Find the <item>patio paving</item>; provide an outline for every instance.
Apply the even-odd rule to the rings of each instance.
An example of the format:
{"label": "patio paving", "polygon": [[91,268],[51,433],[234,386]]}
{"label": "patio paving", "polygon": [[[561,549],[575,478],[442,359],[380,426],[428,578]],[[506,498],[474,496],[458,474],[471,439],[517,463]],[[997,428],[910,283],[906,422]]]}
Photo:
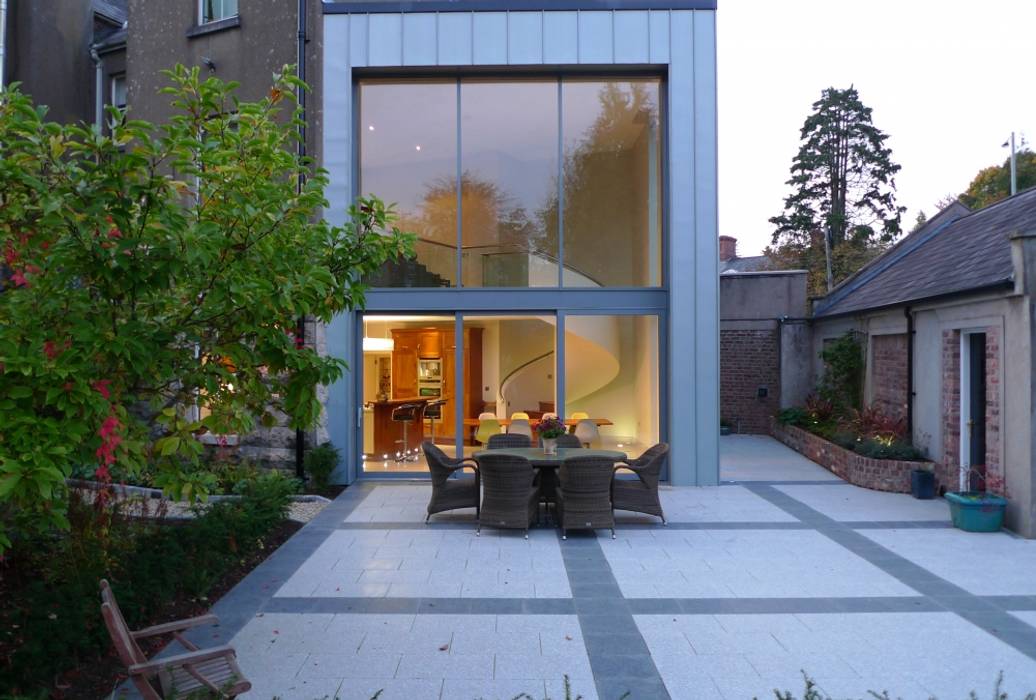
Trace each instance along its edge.
{"label": "patio paving", "polygon": [[200,644],[232,643],[255,689],[245,697],[263,699],[372,698],[464,700],[529,697],[563,698],[563,677],[585,698],[708,698],[731,700],[772,697],[774,687],[802,694],[801,668],[833,697],[863,697],[871,689],[904,698],[964,698],[971,689],[988,698],[1000,670],[1012,699],[1036,688],[1036,543],[1004,533],[977,535],[950,529],[946,504],[854,488],[768,438],[738,436],[723,439],[724,485],[710,488],[665,488],[661,497],[671,524],[621,512],[617,538],[573,531],[566,542],[546,526],[534,530],[527,541],[518,533],[487,530],[475,538],[472,513],[445,515],[423,523],[430,486],[408,482],[355,484],[215,606],[223,625],[197,634]]}

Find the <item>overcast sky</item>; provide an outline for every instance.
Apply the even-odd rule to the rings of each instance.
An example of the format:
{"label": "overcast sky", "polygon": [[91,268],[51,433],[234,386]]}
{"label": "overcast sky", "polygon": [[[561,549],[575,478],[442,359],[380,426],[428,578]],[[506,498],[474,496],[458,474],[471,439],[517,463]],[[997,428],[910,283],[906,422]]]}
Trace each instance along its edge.
{"label": "overcast sky", "polygon": [[907,208],[903,223],[909,230],[919,209],[931,216],[940,197],[963,191],[979,168],[1003,161],[1009,151],[1001,146],[1012,130],[1036,140],[1036,82],[1034,78],[1032,30],[1036,25],[1036,0],[720,0],[718,12],[719,166],[719,232],[739,238],[739,255],[758,254],[769,242],[773,230],[767,219],[781,212],[792,158],[797,153],[801,125],[824,87],[856,85],[864,104],[872,108],[874,124],[888,134],[894,160],[903,167],[897,179],[898,202]]}

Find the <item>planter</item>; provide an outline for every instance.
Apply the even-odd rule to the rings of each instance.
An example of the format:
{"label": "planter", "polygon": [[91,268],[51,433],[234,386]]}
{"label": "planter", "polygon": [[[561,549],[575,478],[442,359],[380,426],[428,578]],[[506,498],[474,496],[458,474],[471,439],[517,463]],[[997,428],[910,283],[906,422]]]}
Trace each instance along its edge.
{"label": "planter", "polygon": [[924,500],[933,499],[935,495],[935,477],[934,472],[923,469],[915,469],[911,471],[911,493],[915,498]]}
{"label": "planter", "polygon": [[953,526],[968,532],[996,532],[1002,529],[1007,500],[1001,497],[983,492],[966,491],[968,492],[950,492],[945,494],[945,498],[949,502]]}
{"label": "planter", "polygon": [[545,455],[557,455],[557,438],[542,438],[543,448]]}

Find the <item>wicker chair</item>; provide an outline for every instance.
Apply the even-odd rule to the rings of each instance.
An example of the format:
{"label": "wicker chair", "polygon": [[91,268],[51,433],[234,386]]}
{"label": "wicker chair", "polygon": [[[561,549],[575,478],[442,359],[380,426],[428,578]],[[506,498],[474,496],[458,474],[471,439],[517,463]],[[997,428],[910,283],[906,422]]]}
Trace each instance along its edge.
{"label": "wicker chair", "polygon": [[562,538],[567,539],[567,529],[583,529],[610,528],[614,540],[615,528],[611,491],[615,461],[609,457],[588,456],[567,458],[561,464],[558,476],[559,482],[556,493],[556,508],[558,521],[562,529]]}
{"label": "wicker chair", "polygon": [[517,433],[501,433],[490,436],[486,447],[491,450],[497,449],[516,448],[527,448],[531,446],[529,438],[523,434]]}
{"label": "wicker chair", "polygon": [[489,453],[480,455],[479,468],[484,489],[484,496],[476,534],[480,534],[482,524],[493,527],[524,530],[527,539],[530,525],[538,520],[539,489],[536,483],[535,472],[529,460],[516,456]]}
{"label": "wicker chair", "polygon": [[[424,441],[422,445],[431,474],[432,488],[432,496],[427,508],[426,524],[432,514],[457,509],[474,507],[478,518],[480,506],[480,471],[473,459],[451,459],[430,441]],[[471,468],[474,472],[474,478],[454,479],[450,478],[454,473],[465,468]]]}
{"label": "wicker chair", "polygon": [[575,434],[567,433],[556,438],[556,446],[559,448],[581,448],[583,446],[579,438]]}
{"label": "wicker chair", "polygon": [[661,518],[663,524],[667,524],[659,497],[659,480],[661,471],[668,455],[669,447],[667,443],[660,443],[648,449],[637,460],[631,460],[627,463],[616,468],[628,468],[635,473],[638,479],[615,479],[613,486],[613,505],[615,509],[631,511],[652,515]]}

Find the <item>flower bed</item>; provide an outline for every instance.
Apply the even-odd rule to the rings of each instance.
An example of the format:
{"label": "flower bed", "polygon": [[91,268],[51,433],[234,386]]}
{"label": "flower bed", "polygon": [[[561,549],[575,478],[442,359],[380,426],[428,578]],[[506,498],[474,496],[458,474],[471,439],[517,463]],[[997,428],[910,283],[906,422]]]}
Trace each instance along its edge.
{"label": "flower bed", "polygon": [[773,427],[773,435],[778,440],[852,484],[876,490],[903,493],[910,493],[910,472],[915,469],[926,469],[932,466],[930,462],[909,460],[871,458],[849,450],[801,428],[775,421]]}

